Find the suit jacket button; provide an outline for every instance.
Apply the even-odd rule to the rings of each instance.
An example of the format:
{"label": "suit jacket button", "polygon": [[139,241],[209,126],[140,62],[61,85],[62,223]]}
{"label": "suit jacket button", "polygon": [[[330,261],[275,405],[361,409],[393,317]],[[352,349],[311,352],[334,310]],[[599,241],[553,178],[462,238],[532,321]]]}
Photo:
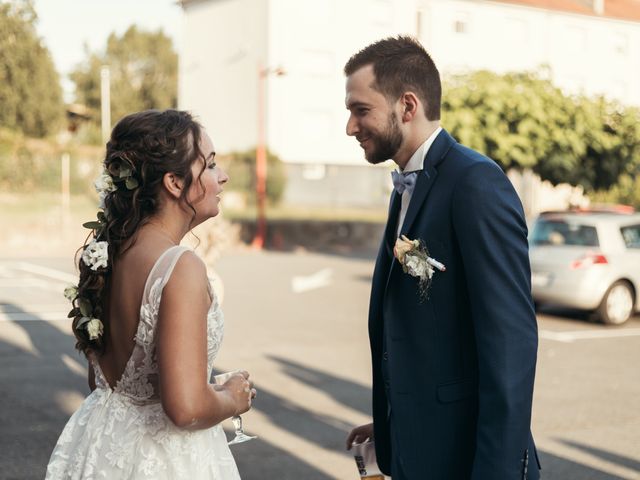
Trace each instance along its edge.
{"label": "suit jacket button", "polygon": [[388,359],[388,353],[385,351],[382,356],[382,359],[385,361],[389,360]]}

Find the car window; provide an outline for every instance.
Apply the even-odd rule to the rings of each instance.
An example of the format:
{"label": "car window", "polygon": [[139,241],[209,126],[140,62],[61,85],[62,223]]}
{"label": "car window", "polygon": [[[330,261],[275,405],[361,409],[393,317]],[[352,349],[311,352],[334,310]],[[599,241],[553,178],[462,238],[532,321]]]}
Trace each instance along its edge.
{"label": "car window", "polygon": [[558,245],[581,246],[598,247],[599,243],[596,228],[592,226],[580,224],[571,220],[543,218],[539,218],[536,223],[533,230],[530,241],[531,245]]}
{"label": "car window", "polygon": [[634,225],[632,226],[622,227],[621,231],[626,247],[629,248],[640,249],[640,225]]}

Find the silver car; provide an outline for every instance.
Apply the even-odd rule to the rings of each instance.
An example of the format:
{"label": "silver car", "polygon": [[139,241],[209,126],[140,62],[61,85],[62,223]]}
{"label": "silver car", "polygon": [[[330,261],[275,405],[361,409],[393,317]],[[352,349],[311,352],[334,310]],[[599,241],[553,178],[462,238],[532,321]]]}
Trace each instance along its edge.
{"label": "silver car", "polygon": [[537,219],[530,235],[530,256],[532,272],[532,293],[536,304],[549,303],[579,309],[594,311],[604,324],[619,325],[625,323],[640,307],[640,297],[638,293],[640,286],[640,213],[616,213],[612,211],[543,212]]}

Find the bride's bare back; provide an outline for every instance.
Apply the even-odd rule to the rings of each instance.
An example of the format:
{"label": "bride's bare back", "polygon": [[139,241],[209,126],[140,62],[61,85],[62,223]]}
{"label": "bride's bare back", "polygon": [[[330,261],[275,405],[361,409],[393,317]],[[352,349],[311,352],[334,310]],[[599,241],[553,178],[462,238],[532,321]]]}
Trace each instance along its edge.
{"label": "bride's bare back", "polygon": [[109,330],[106,350],[99,360],[100,366],[110,386],[115,387],[122,374],[134,348],[134,339],[138,326],[140,315],[140,308],[145,284],[151,270],[158,259],[173,243],[147,232],[142,232],[137,242],[122,254],[115,263],[112,270],[110,291],[108,298],[108,317]]}

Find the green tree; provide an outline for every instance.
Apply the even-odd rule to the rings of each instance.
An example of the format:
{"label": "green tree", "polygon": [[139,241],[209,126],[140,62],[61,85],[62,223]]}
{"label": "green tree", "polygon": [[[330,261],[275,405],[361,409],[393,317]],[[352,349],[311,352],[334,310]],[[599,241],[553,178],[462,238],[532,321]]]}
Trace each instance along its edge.
{"label": "green tree", "polygon": [[178,59],[171,40],[162,30],[151,32],[141,31],[133,24],[121,37],[112,32],[107,41],[106,50],[102,52],[87,52],[88,58],[72,72],[70,76],[76,87],[76,100],[93,110],[97,121],[99,117],[101,99],[100,72],[102,65],[110,66],[112,122],[116,122],[125,115],[131,112],[154,108],[160,109],[173,108],[177,105],[177,77]]}
{"label": "green tree", "polygon": [[627,173],[640,163],[640,130],[637,111],[600,98],[573,97],[565,95],[548,80],[532,73],[517,73],[500,75],[484,71],[452,77],[445,82],[443,104],[443,122],[458,140],[496,160],[504,168],[530,168],[544,179],[556,184],[565,182],[575,185],[581,185],[588,191],[608,188],[616,183],[621,174]]}
{"label": "green tree", "polygon": [[623,174],[617,183],[608,190],[599,190],[589,195],[590,200],[596,203],[606,203],[623,204],[633,206],[636,210],[640,210],[640,175],[636,174],[635,176],[631,175]]}
{"label": "green tree", "polygon": [[42,137],[57,131],[64,117],[64,107],[59,77],[49,53],[36,32],[37,16],[31,0],[22,0],[10,2],[0,2],[0,126],[21,132],[29,136]]}
{"label": "green tree", "polygon": [[[246,193],[250,202],[255,202],[256,182],[256,149],[237,152],[233,152],[221,158],[221,163],[233,181],[228,184],[230,189]],[[274,205],[280,201],[284,193],[286,185],[286,170],[284,165],[280,158],[271,152],[267,150],[267,172],[266,191],[267,199]]]}

